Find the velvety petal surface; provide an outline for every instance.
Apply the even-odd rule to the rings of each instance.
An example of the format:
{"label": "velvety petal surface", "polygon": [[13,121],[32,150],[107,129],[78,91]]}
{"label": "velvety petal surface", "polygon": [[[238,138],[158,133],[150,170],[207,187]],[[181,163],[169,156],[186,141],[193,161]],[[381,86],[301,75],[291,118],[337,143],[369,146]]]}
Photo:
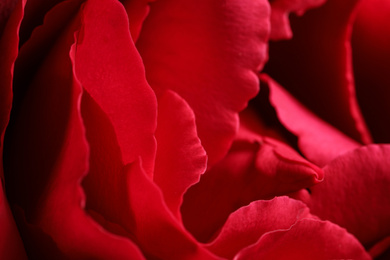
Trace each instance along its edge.
{"label": "velvety petal surface", "polygon": [[323,177],[323,171],[303,158],[289,146],[272,138],[261,136],[242,127],[227,156],[201,177],[200,182],[190,188],[185,195],[182,210],[183,221],[187,229],[199,240],[207,243],[222,226],[230,214],[239,208],[259,199],[267,199],[308,187],[321,181]]}
{"label": "velvety petal surface", "polygon": [[138,54],[130,35],[126,13],[122,5],[115,1],[97,1],[84,10],[83,19],[83,27],[80,33],[76,56],[76,72],[81,83],[85,89],[107,115],[114,127],[122,155],[122,159],[125,164],[133,161],[141,155],[146,170],[150,175],[153,170],[155,151],[155,140],[153,135],[156,127],[156,97],[146,81],[141,59]]}
{"label": "velvety petal surface", "polygon": [[276,42],[270,43],[269,61],[265,69],[268,74],[288,90],[295,97],[313,112],[355,140],[365,143],[371,143],[371,138],[359,109],[355,94],[352,66],[350,39],[353,19],[353,13],[359,0],[348,0],[344,1],[330,0],[320,7],[309,11],[301,17],[292,17],[290,21],[294,37],[290,41]]}
{"label": "velvety petal surface", "polygon": [[390,79],[388,75],[390,68],[390,2],[385,0],[363,0],[358,8],[356,20],[353,26],[352,39],[352,48],[353,66],[356,85],[357,96],[364,116],[371,131],[375,142],[380,143],[390,143],[390,124],[388,119],[390,111],[390,103],[387,101],[390,96]]}
{"label": "velvety petal surface", "polygon": [[[70,20],[66,30],[57,32],[60,36],[55,40],[55,44],[48,49],[43,62],[39,67],[38,72],[30,84],[25,86],[26,95],[15,97],[18,101],[12,115],[10,125],[7,131],[5,146],[5,161],[6,179],[10,200],[19,206],[26,217],[27,224],[20,222],[20,226],[30,226],[23,232],[23,240],[29,248],[37,243],[37,238],[44,237],[43,241],[53,241],[45,245],[49,251],[56,247],[68,258],[142,259],[143,257],[139,250],[130,240],[108,233],[85,213],[84,208],[85,200],[80,183],[88,170],[88,148],[80,113],[80,101],[82,93],[82,88],[75,76],[71,61],[74,60],[74,45],[71,51],[71,46],[74,41],[74,33],[78,26],[78,20]],[[67,15],[65,10],[70,11],[69,6],[75,1],[69,1],[51,10],[46,22],[36,33],[38,35],[52,29],[55,22]],[[33,37],[30,48],[37,46],[37,38]],[[41,251],[41,257],[45,255],[45,251]]]}
{"label": "velvety petal surface", "polygon": [[299,220],[303,218],[311,218],[308,208],[301,202],[285,197],[277,197],[268,201],[257,201],[253,202],[247,206],[241,208],[231,214],[218,235],[207,247],[211,251],[225,258],[231,259],[242,249],[257,242],[258,239],[264,234],[271,231],[289,228]]}
{"label": "velvety petal surface", "polygon": [[256,244],[241,251],[234,259],[281,259],[301,259],[306,260],[317,259],[321,260],[332,259],[358,259],[367,260],[371,259],[358,240],[344,229],[330,222],[310,219],[301,219],[290,228],[286,230],[280,230],[268,233],[262,236]]}
{"label": "velvety petal surface", "polygon": [[[347,153],[337,158],[323,168],[325,174],[325,178],[324,182],[310,188],[310,196],[305,195],[302,199],[309,207],[312,213],[323,219],[329,220],[347,229],[350,233],[354,234],[365,247],[369,248],[386,237],[390,234],[390,198],[389,194],[390,180],[390,145],[370,145]],[[301,195],[305,194],[304,190]]]}
{"label": "velvety petal surface", "polygon": [[270,92],[269,97],[270,102],[276,110],[279,119],[285,127],[298,137],[298,145],[300,150],[305,156],[307,158],[318,166],[322,167],[338,156],[344,153],[357,148],[362,145],[347,136],[319,118],[301,104],[285,90],[268,76],[263,74],[261,75],[262,87],[264,88],[268,87]]}
{"label": "velvety petal surface", "polygon": [[198,182],[201,174],[203,174],[207,166],[207,158],[205,150],[203,148],[197,135],[194,113],[185,100],[172,91],[168,91],[159,98],[158,103],[159,104],[157,129],[155,134],[158,146],[157,147],[156,162],[154,176],[154,182],[159,186],[163,193],[167,205],[175,216],[181,220],[180,209],[183,199],[183,195],[190,186]]}
{"label": "velvety petal surface", "polygon": [[275,40],[290,39],[293,35],[290,27],[289,18],[290,13],[294,13],[298,15],[302,15],[306,10],[317,7],[323,4],[327,0],[270,0],[271,8],[271,30],[270,39]]}
{"label": "velvety petal surface", "polygon": [[238,112],[244,108],[248,100],[256,95],[258,88],[258,81],[255,72],[261,69],[266,59],[267,43],[269,32],[269,20],[270,10],[268,2],[264,0],[238,0],[218,1],[200,0],[202,1],[185,0],[181,1],[165,0],[152,3],[149,15],[144,23],[137,45],[145,64],[148,81],[158,96],[166,89],[170,89],[176,92],[186,100],[195,113],[198,132],[203,145],[209,157],[209,166],[213,165],[227,153],[238,127]]}

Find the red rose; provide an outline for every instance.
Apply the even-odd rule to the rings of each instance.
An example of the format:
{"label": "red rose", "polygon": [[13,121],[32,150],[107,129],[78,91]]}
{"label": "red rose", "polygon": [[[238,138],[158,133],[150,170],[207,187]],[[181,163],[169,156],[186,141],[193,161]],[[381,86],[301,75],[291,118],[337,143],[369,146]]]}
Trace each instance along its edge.
{"label": "red rose", "polygon": [[[381,10],[381,1],[364,0],[359,10],[356,1],[318,0],[285,1],[247,0],[210,1],[170,0],[79,0],[57,1],[5,1],[0,7],[1,97],[0,117],[3,189],[0,193],[1,259],[85,259],[330,259],[339,258],[366,259],[387,254],[389,242],[389,145],[373,145],[369,129],[385,128],[390,126],[375,118],[365,124],[356,99],[352,70],[367,70],[365,61],[371,59],[377,66],[377,89],[360,97],[366,103],[365,95],[389,91],[379,84],[387,80],[380,71],[382,57],[373,55],[365,38],[370,32],[380,44],[381,52],[387,55],[389,38],[379,36],[383,31],[373,31],[364,26],[375,26],[374,9],[384,13],[376,18],[382,23],[388,21],[389,4]],[[356,76],[356,94],[364,93],[369,77]],[[387,142],[386,131],[372,130],[374,141]],[[366,115],[363,104],[362,111],[367,118],[388,104],[384,101]],[[290,31],[288,16],[290,12],[301,15],[314,6],[303,17],[293,17]],[[304,106],[276,82],[285,86]]]}

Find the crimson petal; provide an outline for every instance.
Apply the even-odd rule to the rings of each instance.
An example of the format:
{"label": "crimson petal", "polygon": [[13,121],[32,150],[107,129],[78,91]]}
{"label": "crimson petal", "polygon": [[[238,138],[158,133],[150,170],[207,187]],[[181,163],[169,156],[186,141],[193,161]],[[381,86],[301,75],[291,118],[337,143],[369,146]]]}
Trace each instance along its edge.
{"label": "crimson petal", "polygon": [[390,112],[390,102],[387,100],[390,96],[390,79],[388,75],[390,68],[390,2],[386,0],[364,0],[358,8],[357,17],[353,26],[352,39],[352,46],[353,66],[355,77],[357,96],[364,115],[372,133],[376,143],[390,143],[390,125],[388,120],[388,116]]}
{"label": "crimson petal", "polygon": [[367,260],[371,259],[358,240],[344,229],[330,222],[311,219],[301,219],[288,230],[280,230],[268,233],[262,236],[256,244],[248,247],[239,252],[235,258],[236,260],[247,259],[271,259],[275,260],[290,259],[299,259],[306,260],[317,259],[321,260],[334,259],[356,259]]}
{"label": "crimson petal", "polygon": [[155,143],[154,134],[156,126],[156,97],[146,81],[142,62],[131,38],[126,12],[123,6],[118,1],[96,0],[87,2],[82,17],[83,26],[79,36],[76,54],[76,73],[83,87],[107,115],[113,125],[121,151],[124,164],[131,162],[141,156],[146,170],[150,175],[154,169]]}
{"label": "crimson petal", "polygon": [[273,40],[290,39],[292,36],[292,32],[290,27],[289,18],[290,13],[296,13],[294,14],[302,15],[306,10],[317,7],[323,4],[327,0],[270,0],[271,6],[271,31],[270,38]]}
{"label": "crimson petal", "polygon": [[194,113],[185,101],[177,94],[171,91],[168,91],[158,99],[159,108],[156,135],[157,145],[156,164],[154,176],[154,182],[159,186],[163,193],[167,205],[178,219],[181,219],[180,209],[185,191],[192,185],[198,182],[201,174],[203,174],[207,166],[207,157],[203,148],[197,135]]}
{"label": "crimson petal", "polygon": [[344,153],[357,148],[361,146],[361,145],[319,118],[303,106],[286,91],[274,81],[266,75],[261,75],[261,79],[264,84],[263,87],[269,87],[270,91],[270,96],[269,98],[277,113],[279,119],[285,127],[298,137],[298,145],[300,150],[309,160],[322,167],[338,156]]}
{"label": "crimson petal", "polygon": [[311,10],[301,17],[289,19],[295,36],[289,41],[270,43],[270,59],[265,70],[268,74],[288,90],[295,97],[312,111],[347,135],[358,141],[365,143],[371,143],[371,138],[357,104],[355,93],[352,68],[350,37],[353,19],[352,15],[358,0],[329,0],[319,8]]}
{"label": "crimson petal", "polygon": [[307,207],[301,202],[285,197],[277,197],[268,201],[256,201],[247,206],[241,208],[231,214],[218,235],[207,247],[211,251],[225,258],[232,259],[241,249],[253,244],[264,234],[271,231],[282,229],[288,229],[299,220],[303,218],[315,218],[311,216]]}
{"label": "crimson petal", "polygon": [[[19,43],[18,32],[24,11],[25,1],[20,1],[16,8],[10,1],[6,1],[3,7],[0,11],[0,49],[2,53],[2,58],[0,62],[0,129],[0,179],[1,183],[0,188],[0,225],[1,229],[0,240],[0,259],[27,259],[24,247],[7,201],[7,198],[3,189],[5,185],[4,181],[3,162],[3,146],[5,130],[9,120],[10,113],[12,102],[12,83],[14,63],[18,53],[18,41]],[[12,16],[9,12],[13,9]]]}
{"label": "crimson petal", "polygon": [[237,113],[245,107],[248,100],[256,95],[258,88],[258,82],[255,71],[261,69],[266,59],[267,43],[269,31],[269,6],[266,0],[240,0],[218,1],[200,0],[202,1],[185,0],[179,1],[165,0],[152,3],[150,13],[144,23],[137,45],[145,64],[148,81],[159,96],[165,89],[170,89],[176,92],[186,100],[195,113],[199,136],[209,158],[209,166],[213,165],[227,153],[238,127],[238,118]]}
{"label": "crimson petal", "polygon": [[[128,258],[143,259],[142,255],[139,250],[130,240],[113,235],[104,230],[86,214],[83,208],[85,200],[80,184],[81,180],[88,170],[88,148],[80,113],[80,101],[82,93],[82,89],[72,69],[72,61],[74,61],[74,44],[69,58],[69,51],[74,40],[73,35],[77,27],[77,18],[67,26],[50,50],[36,76],[29,87],[23,100],[19,100],[18,106],[12,116],[12,123],[7,131],[5,155],[6,159],[6,177],[11,200],[20,206],[25,214],[27,221],[55,242],[61,252],[69,258],[96,258],[119,259]],[[69,11],[74,2],[69,1],[54,8],[48,15],[45,24],[36,32],[38,36],[41,32],[50,31],[59,17],[63,17],[64,10]],[[30,236],[28,231],[23,238],[24,242],[31,245],[36,243],[37,232],[31,231],[36,235]]]}
{"label": "crimson petal", "polygon": [[183,222],[189,231],[199,240],[207,243],[223,224],[230,214],[238,208],[258,199],[268,199],[278,195],[283,195],[312,185],[322,181],[323,175],[322,170],[304,159],[291,148],[285,144],[271,138],[252,133],[244,129],[240,129],[239,135],[233,144],[227,156],[201,177],[200,182],[190,188],[185,195],[182,207]]}
{"label": "crimson petal", "polygon": [[340,156],[323,168],[325,175],[325,181],[315,186],[311,187],[311,195],[301,199],[310,207],[312,213],[323,219],[329,220],[345,228],[351,233],[355,235],[363,245],[369,248],[390,234],[390,198],[389,194],[390,180],[390,145],[370,145],[352,151]]}

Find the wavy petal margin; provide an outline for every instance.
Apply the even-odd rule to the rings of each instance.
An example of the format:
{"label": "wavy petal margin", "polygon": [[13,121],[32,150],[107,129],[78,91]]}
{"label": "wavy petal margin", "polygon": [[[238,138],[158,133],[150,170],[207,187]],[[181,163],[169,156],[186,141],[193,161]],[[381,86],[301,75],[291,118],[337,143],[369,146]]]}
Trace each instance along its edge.
{"label": "wavy petal margin", "polygon": [[226,1],[164,0],[153,3],[138,40],[137,47],[140,52],[146,68],[146,74],[148,81],[158,96],[165,90],[169,89],[174,91],[186,100],[195,113],[198,133],[209,159],[209,167],[213,165],[227,153],[238,128],[238,114],[246,105],[248,100],[255,96],[258,91],[258,80],[255,73],[262,68],[267,56],[267,44],[270,27],[269,22],[270,8],[267,0],[230,0]]}

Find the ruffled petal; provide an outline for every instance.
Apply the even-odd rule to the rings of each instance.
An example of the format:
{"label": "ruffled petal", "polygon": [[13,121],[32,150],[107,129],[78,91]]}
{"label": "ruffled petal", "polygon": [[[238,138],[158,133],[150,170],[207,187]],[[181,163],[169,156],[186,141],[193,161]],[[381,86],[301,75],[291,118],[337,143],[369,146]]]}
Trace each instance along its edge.
{"label": "ruffled petal", "polygon": [[[141,252],[130,240],[108,233],[88,216],[83,209],[85,200],[80,183],[88,170],[88,146],[86,140],[80,112],[80,104],[82,89],[71,65],[74,60],[75,45],[71,46],[74,41],[74,33],[78,28],[78,19],[69,22],[65,29],[57,32],[60,36],[56,40],[54,45],[48,50],[43,62],[39,67],[38,72],[30,84],[26,88],[24,97],[17,97],[10,124],[5,141],[5,171],[10,200],[21,208],[26,217],[26,223],[20,222],[20,226],[28,226],[27,231],[23,232],[23,240],[29,249],[37,243],[37,237],[44,237],[44,241],[54,241],[43,245],[49,247],[54,246],[64,255],[69,258],[143,259]],[[36,33],[37,35],[55,28],[54,23],[70,14],[65,11],[74,10],[68,7],[75,3],[71,1],[60,5],[50,11],[45,23]],[[33,36],[30,51],[35,47],[42,48]],[[46,252],[40,252],[41,259]]]}
{"label": "ruffled petal", "polygon": [[192,110],[185,101],[177,94],[171,91],[168,91],[157,100],[159,105],[156,135],[157,144],[156,165],[154,175],[154,182],[159,186],[163,193],[167,205],[175,216],[181,220],[180,209],[185,191],[192,185],[198,182],[201,174],[203,174],[207,166],[207,158],[206,153],[201,144],[197,134],[194,114]]}
{"label": "ruffled petal", "polygon": [[303,218],[315,218],[311,216],[307,207],[301,202],[284,197],[277,197],[268,201],[256,201],[246,206],[239,209],[235,212],[231,214],[218,235],[207,247],[211,251],[222,257],[231,259],[242,249],[257,242],[260,237],[266,233],[271,231],[289,228],[299,220]]}
{"label": "ruffled petal", "polygon": [[365,247],[369,248],[390,234],[390,198],[389,194],[390,180],[390,145],[369,145],[342,155],[323,168],[325,174],[325,178],[324,182],[310,188],[310,196],[305,195],[305,198],[301,198],[309,207],[312,213],[323,219],[329,220],[347,229],[350,233],[354,234]]}
{"label": "ruffled petal", "polygon": [[291,39],[293,35],[290,27],[289,18],[290,13],[294,13],[298,15],[302,15],[309,9],[317,7],[323,4],[327,0],[271,0],[271,31],[270,38],[273,40]]}
{"label": "ruffled petal", "polygon": [[322,170],[304,159],[290,147],[279,141],[250,132],[245,129],[241,129],[227,156],[201,177],[200,182],[190,188],[185,195],[182,210],[183,221],[188,230],[199,240],[207,243],[223,224],[231,213],[239,208],[259,199],[268,199],[278,195],[282,195],[308,187],[321,181],[323,177]]}
{"label": "ruffled petal", "polygon": [[390,125],[388,120],[388,116],[390,112],[390,104],[389,100],[390,94],[390,79],[388,75],[390,68],[390,2],[386,0],[363,0],[357,11],[357,17],[353,26],[352,39],[352,48],[353,66],[356,85],[357,96],[364,116],[371,131],[375,142],[378,143],[390,143]]}
{"label": "ruffled petal", "polygon": [[238,118],[237,113],[245,107],[248,100],[256,95],[258,88],[258,82],[255,71],[261,69],[266,59],[267,43],[269,31],[269,17],[270,13],[268,1],[262,0],[197,1],[189,0],[177,1],[165,0],[152,3],[150,13],[144,23],[137,45],[145,64],[148,81],[159,96],[165,89],[170,89],[182,96],[194,111],[200,139],[209,157],[209,166],[213,165],[227,153],[238,127]]}
{"label": "ruffled petal", "polygon": [[289,229],[270,232],[262,236],[256,244],[248,247],[239,252],[234,259],[238,260],[243,259],[273,259],[277,260],[288,259],[299,259],[306,260],[317,259],[321,260],[332,259],[358,259],[367,260],[371,259],[357,239],[342,228],[330,222],[311,219],[304,219],[299,221]]}
{"label": "ruffled petal", "polygon": [[130,35],[126,13],[122,5],[116,1],[97,0],[88,2],[84,10],[82,20],[83,26],[78,37],[76,56],[76,73],[83,87],[107,115],[113,125],[121,151],[124,164],[131,162],[141,156],[147,173],[152,174],[156,147],[154,136],[156,125],[156,116],[157,110],[156,97],[146,81],[142,61],[135,47]]}
{"label": "ruffled petal", "polygon": [[312,162],[321,167],[325,165],[338,156],[344,153],[357,148],[362,145],[342,133],[327,123],[323,121],[307,109],[296,100],[286,91],[274,81],[266,75],[261,75],[262,85],[263,88],[269,87],[270,93],[269,99],[276,111],[279,119],[285,127],[298,137],[298,145],[301,152]]}
{"label": "ruffled petal", "polygon": [[360,111],[356,100],[353,77],[350,40],[351,28],[353,20],[352,15],[358,0],[348,0],[344,1],[334,0],[329,0],[321,7],[310,11],[301,17],[290,19],[294,36],[290,41],[270,43],[270,58],[264,71],[288,90],[295,97],[316,114],[355,140],[365,143],[371,143],[371,137]]}

